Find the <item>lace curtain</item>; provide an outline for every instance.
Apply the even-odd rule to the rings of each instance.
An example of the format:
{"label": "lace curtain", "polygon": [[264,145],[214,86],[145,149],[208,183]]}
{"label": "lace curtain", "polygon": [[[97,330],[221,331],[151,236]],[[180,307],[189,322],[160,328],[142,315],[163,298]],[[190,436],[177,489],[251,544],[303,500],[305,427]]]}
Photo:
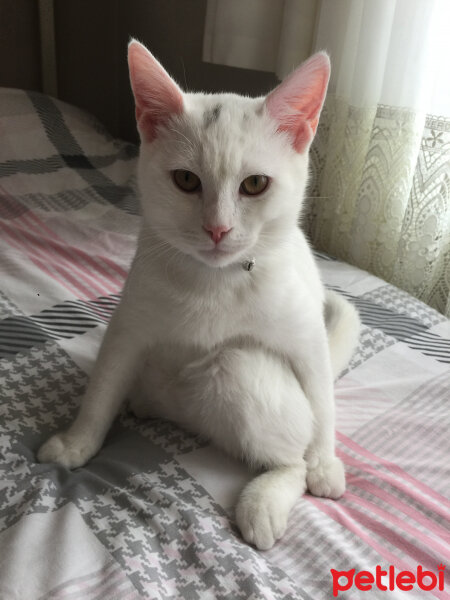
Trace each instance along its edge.
{"label": "lace curtain", "polygon": [[[247,4],[246,14],[240,15],[240,34],[232,41],[238,46],[246,28],[252,37],[252,58],[243,66],[276,71],[280,76],[316,49],[326,48],[331,55],[332,71],[329,92],[311,153],[311,181],[303,225],[315,247],[365,269],[402,288],[450,317],[450,72],[448,67],[450,7],[448,0],[295,0],[283,3],[270,1],[270,12],[264,13],[265,0]],[[215,23],[218,18],[221,38],[225,39],[227,27],[233,32],[233,19],[220,20],[220,10],[232,10],[233,0],[214,0],[208,10],[209,47],[205,49],[205,59],[233,65],[233,58],[228,50],[223,57],[219,46],[213,56]],[[272,26],[272,62],[268,59],[267,48],[262,63],[258,58],[258,46],[263,44]],[[305,36],[293,36],[295,22],[299,31],[309,31],[309,42],[305,44]]]}

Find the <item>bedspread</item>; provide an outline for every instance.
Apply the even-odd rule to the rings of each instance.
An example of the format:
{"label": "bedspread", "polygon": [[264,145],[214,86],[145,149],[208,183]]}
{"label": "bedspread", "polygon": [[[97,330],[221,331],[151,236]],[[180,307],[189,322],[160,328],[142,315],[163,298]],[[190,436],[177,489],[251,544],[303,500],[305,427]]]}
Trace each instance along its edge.
{"label": "bedspread", "polygon": [[[337,449],[347,471],[347,491],[339,502],[305,495],[292,510],[287,534],[269,551],[259,552],[242,541],[233,521],[233,506],[240,490],[251,475],[247,468],[198,438],[162,420],[138,420],[124,407],[99,453],[84,467],[70,471],[58,465],[36,463],[36,449],[52,433],[67,426],[74,417],[108,321],[117,303],[134,252],[140,219],[134,181],[137,147],[112,138],[93,117],[77,109],[37,93],[3,89],[0,96],[0,600],[77,599],[271,599],[316,600],[333,598],[333,581],[338,598],[450,598],[450,583],[438,584],[449,570],[450,321],[408,294],[363,271],[322,255],[316,255],[325,283],[348,298],[359,310],[363,325],[359,346],[346,372],[336,383]],[[371,590],[357,589],[356,574],[363,570],[375,575],[377,568],[389,572],[429,570],[429,590],[401,591],[397,581],[385,592],[374,582]],[[341,578],[340,588],[331,571],[355,571],[355,579]]]}

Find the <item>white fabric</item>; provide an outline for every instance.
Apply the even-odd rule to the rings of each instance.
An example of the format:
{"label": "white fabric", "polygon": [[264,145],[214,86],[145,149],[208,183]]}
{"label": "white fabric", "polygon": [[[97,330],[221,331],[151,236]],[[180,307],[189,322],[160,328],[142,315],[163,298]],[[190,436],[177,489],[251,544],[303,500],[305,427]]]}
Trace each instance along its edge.
{"label": "white fabric", "polygon": [[330,91],[350,102],[353,106],[366,107],[382,104],[425,111],[432,114],[450,114],[449,70],[448,65],[450,6],[449,0],[365,0],[322,0],[318,21],[315,49],[327,49],[331,56],[332,68]]}
{"label": "white fabric", "polygon": [[317,29],[316,48],[325,48],[330,52],[332,67],[328,98],[311,156],[313,173],[311,195],[322,199],[314,201],[310,217],[308,233],[315,246],[370,271],[404,289],[450,316],[450,203],[448,183],[450,159],[450,96],[448,60],[450,45],[450,1],[440,0],[322,0]]}
{"label": "white fabric", "polygon": [[446,0],[301,0],[245,0],[208,0],[203,49],[203,59],[208,62],[238,67],[275,72],[281,79],[315,50],[325,49],[331,54],[332,66],[330,90],[349,101],[354,106],[366,107],[381,104],[412,108],[439,115],[450,114],[450,81],[448,65],[449,45],[450,2]]}

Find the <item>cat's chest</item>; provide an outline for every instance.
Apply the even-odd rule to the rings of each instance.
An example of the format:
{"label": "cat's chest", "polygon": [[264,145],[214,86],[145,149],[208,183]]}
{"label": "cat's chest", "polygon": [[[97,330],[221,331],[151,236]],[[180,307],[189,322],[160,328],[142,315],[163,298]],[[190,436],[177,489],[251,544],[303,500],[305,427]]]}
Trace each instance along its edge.
{"label": "cat's chest", "polygon": [[208,289],[203,293],[186,293],[176,297],[172,296],[161,298],[159,315],[161,315],[161,323],[165,321],[165,326],[159,330],[163,336],[171,341],[183,343],[193,343],[202,346],[213,346],[228,338],[238,335],[252,327],[252,317],[250,307],[252,303],[251,294],[246,295],[238,293],[234,290],[221,289],[215,290]]}
{"label": "cat's chest", "polygon": [[194,344],[201,347],[210,348],[230,338],[243,335],[250,335],[272,320],[276,300],[270,289],[253,281],[249,280],[240,285],[228,285],[222,281],[222,285],[207,285],[203,288],[183,289],[168,285],[160,285],[140,301],[143,312],[141,321],[149,336],[149,341],[155,339],[159,342],[167,342],[186,345]]}

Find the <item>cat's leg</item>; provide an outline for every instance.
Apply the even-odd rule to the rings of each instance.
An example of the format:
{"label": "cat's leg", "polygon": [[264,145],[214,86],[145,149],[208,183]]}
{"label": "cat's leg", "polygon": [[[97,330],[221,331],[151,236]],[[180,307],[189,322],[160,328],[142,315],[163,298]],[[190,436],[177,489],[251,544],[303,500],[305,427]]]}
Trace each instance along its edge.
{"label": "cat's leg", "polygon": [[304,453],[312,435],[313,421],[310,406],[289,366],[276,356],[260,348],[227,347],[187,365],[180,373],[175,384],[168,388],[166,397],[167,417],[207,437],[228,452],[256,466],[264,466],[265,472],[259,475],[244,488],[236,508],[236,522],[245,540],[261,549],[269,549],[286,530],[288,516],[294,504],[306,489]]}
{"label": "cat's leg", "polygon": [[[324,336],[320,331],[315,336],[315,344],[318,348],[312,348],[315,359],[321,358],[318,369],[326,374],[321,382],[317,376],[317,359],[314,366],[311,360],[302,359],[303,373],[300,377],[307,395],[312,399],[316,420],[315,434],[311,444],[306,453],[307,465],[307,481],[309,490],[313,495],[338,498],[345,492],[345,476],[343,464],[335,455],[334,447],[335,431],[335,410],[334,395],[330,379],[336,379],[349,362],[358,342],[360,327],[360,321],[357,311],[347,300],[337,293],[327,290],[325,294],[325,319],[328,345],[324,343]],[[328,366],[328,353],[329,355],[332,374],[330,378]]]}
{"label": "cat's leg", "polygon": [[183,382],[180,373],[187,362],[191,363],[196,353],[195,349],[185,350],[174,346],[156,345],[146,352],[145,358],[128,395],[130,411],[138,418],[142,419],[160,417],[172,420],[176,420],[172,415],[170,410],[175,398],[184,396]]}
{"label": "cat's leg", "polygon": [[40,462],[56,462],[68,468],[74,468],[83,465],[99,450],[127,392],[131,385],[144,347],[143,340],[134,332],[130,330],[132,322],[126,319],[122,320],[118,309],[111,321],[106,333],[86,392],[82,400],[78,415],[68,430],[54,435],[39,448],[37,457]]}
{"label": "cat's leg", "polygon": [[243,537],[247,542],[253,544],[260,550],[266,550],[271,548],[277,539],[281,538],[286,530],[289,513],[297,500],[305,492],[306,486],[305,480],[306,468],[305,463],[302,459],[298,464],[287,466],[274,467],[253,479],[243,490],[239,499],[235,512],[236,521]]}
{"label": "cat's leg", "polygon": [[152,403],[148,396],[148,392],[140,386],[140,381],[138,378],[138,385],[130,392],[129,397],[129,407],[134,416],[139,419],[143,419],[150,418],[155,416],[154,412],[152,408]]}
{"label": "cat's leg", "polygon": [[[316,496],[337,499],[345,493],[345,473],[343,463],[335,454],[335,406],[333,382],[331,371],[328,366],[323,369],[323,377],[318,377],[317,373],[303,364],[303,375],[301,381],[306,395],[311,403],[315,420],[314,436],[307,450],[305,457],[307,464],[307,486],[310,493]],[[326,350],[322,361],[327,362]]]}
{"label": "cat's leg", "polygon": [[342,463],[335,453],[335,416],[334,383],[328,343],[325,327],[317,327],[309,344],[304,346],[299,345],[291,348],[288,354],[293,369],[311,406],[315,421],[314,434],[305,456],[307,467],[307,486],[312,495],[336,499],[341,497],[345,491],[345,471]]}

